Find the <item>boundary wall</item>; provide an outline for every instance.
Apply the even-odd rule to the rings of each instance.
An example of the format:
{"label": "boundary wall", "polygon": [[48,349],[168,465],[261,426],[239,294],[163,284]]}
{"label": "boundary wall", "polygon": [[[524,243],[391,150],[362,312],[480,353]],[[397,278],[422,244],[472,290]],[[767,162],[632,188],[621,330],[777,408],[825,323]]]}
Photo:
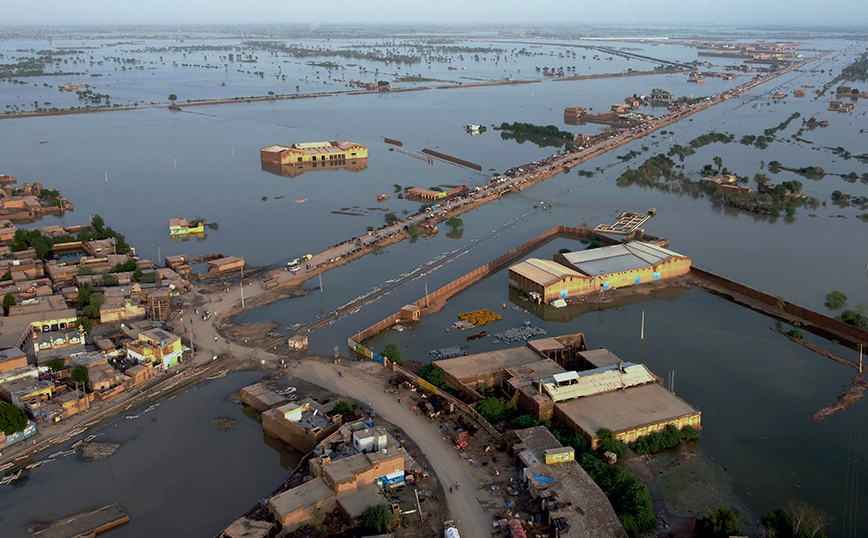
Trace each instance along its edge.
{"label": "boundary wall", "polygon": [[815,327],[858,344],[868,344],[868,331],[862,330],[830,317],[805,308],[780,298],[693,266],[689,274],[734,293],[729,297],[736,302],[743,303],[743,297],[760,303],[769,308],[757,310],[765,311],[770,310],[774,313],[799,319],[803,325]]}

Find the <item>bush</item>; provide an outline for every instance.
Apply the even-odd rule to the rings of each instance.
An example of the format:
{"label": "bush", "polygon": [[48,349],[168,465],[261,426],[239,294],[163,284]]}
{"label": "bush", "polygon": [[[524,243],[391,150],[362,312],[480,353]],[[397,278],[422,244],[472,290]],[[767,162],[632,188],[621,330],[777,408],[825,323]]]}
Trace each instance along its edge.
{"label": "bush", "polygon": [[846,310],[834,318],[862,330],[868,330],[868,318],[862,313],[856,310]]}
{"label": "bush", "polygon": [[787,335],[791,336],[791,337],[799,339],[803,339],[804,336],[801,330],[793,329],[789,331],[788,331]]}
{"label": "bush", "polygon": [[24,430],[27,425],[27,416],[22,410],[6,402],[0,402],[0,428],[7,436]]}
{"label": "bush", "polygon": [[514,429],[522,429],[534,427],[540,425],[540,421],[537,416],[528,414],[524,414],[517,417],[512,420],[512,425]]}
{"label": "bush", "polygon": [[61,371],[66,368],[66,364],[64,360],[60,358],[55,357],[47,362],[46,365],[52,372],[57,372]]}
{"label": "bush", "polygon": [[339,400],[341,401],[336,402],[333,408],[333,414],[344,415],[351,414],[353,411],[352,404],[344,400]]}
{"label": "bush", "polygon": [[443,388],[445,384],[444,374],[442,370],[433,365],[427,364],[421,370],[419,376],[423,379],[439,388]]}
{"label": "bush", "polygon": [[365,509],[363,516],[364,525],[368,530],[380,534],[384,534],[390,529],[394,520],[394,516],[389,505],[382,502],[381,504],[373,505]]}
{"label": "bush", "polygon": [[629,447],[638,454],[648,454],[657,452],[665,449],[674,447],[685,441],[695,439],[699,437],[699,433],[694,427],[686,426],[679,431],[674,425],[667,425],[663,430],[639,437],[634,441],[629,443]]}
{"label": "bush", "polygon": [[723,507],[718,507],[709,515],[697,521],[696,526],[696,534],[697,538],[725,538],[738,535],[740,532],[740,526],[737,517],[729,508]]}
{"label": "bush", "polygon": [[504,399],[496,397],[489,397],[482,401],[477,405],[476,410],[481,415],[490,423],[496,423],[505,419],[509,411],[507,403]]}
{"label": "bush", "polygon": [[844,307],[847,301],[847,296],[843,292],[835,290],[831,292],[826,295],[825,305],[828,309],[832,310],[836,310],[840,309]]}
{"label": "bush", "polygon": [[615,439],[614,435],[609,429],[602,428],[597,431],[598,439],[597,448],[601,454],[608,451],[614,453],[619,457],[623,455],[626,451],[627,447],[622,441]]}
{"label": "bush", "polygon": [[634,534],[644,532],[653,528],[657,525],[657,519],[654,513],[648,488],[631,473],[614,466],[610,465],[588,452],[581,456],[580,461],[582,467],[602,490],[611,503],[622,525],[627,532]]}
{"label": "bush", "polygon": [[390,343],[385,346],[382,351],[381,355],[393,362],[400,365],[403,364],[403,359],[397,345],[393,343]]}

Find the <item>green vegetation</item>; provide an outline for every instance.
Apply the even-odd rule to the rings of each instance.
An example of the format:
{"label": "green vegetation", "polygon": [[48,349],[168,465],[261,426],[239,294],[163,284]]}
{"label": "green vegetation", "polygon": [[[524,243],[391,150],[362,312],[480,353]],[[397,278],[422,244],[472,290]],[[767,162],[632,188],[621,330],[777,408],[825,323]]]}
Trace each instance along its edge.
{"label": "green vegetation", "polygon": [[416,237],[419,233],[417,226],[414,224],[410,224],[407,229],[408,233],[411,237]]}
{"label": "green vegetation", "polygon": [[802,331],[795,329],[790,330],[786,333],[791,337],[799,339],[803,339],[804,335]]}
{"label": "green vegetation", "polygon": [[403,359],[401,354],[397,345],[393,343],[388,343],[383,349],[381,355],[387,358],[393,362],[397,364],[403,364]]}
{"label": "green vegetation", "polygon": [[12,280],[11,272],[7,271],[0,275],[0,281],[7,281]]}
{"label": "green vegetation", "polygon": [[107,287],[118,286],[119,282],[117,278],[109,274],[103,274],[102,279],[103,285]]}
{"label": "green vegetation", "polygon": [[419,75],[405,75],[407,76],[398,77],[394,79],[394,83],[408,83],[431,82],[438,82],[449,83],[454,81],[431,78],[426,77]]}
{"label": "green vegetation", "polygon": [[129,253],[131,249],[125,240],[125,236],[115,231],[110,227],[105,226],[104,220],[98,214],[93,216],[90,229],[85,229],[77,234],[76,239],[83,242],[88,241],[108,239],[114,239],[116,254],[125,254]]}
{"label": "green vegetation", "polygon": [[13,238],[13,242],[10,247],[13,252],[25,250],[32,247],[35,251],[37,259],[44,259],[53,246],[53,239],[42,235],[40,231],[35,229],[29,230],[17,229]]}
{"label": "green vegetation", "polygon": [[489,397],[477,404],[476,409],[487,421],[494,424],[504,420],[508,414],[512,409],[511,402],[509,405],[505,399],[497,397]]}
{"label": "green vegetation", "polygon": [[734,139],[734,135],[713,132],[702,135],[690,141],[687,146],[675,145],[669,150],[668,155],[670,157],[678,156],[680,161],[684,161],[686,157],[694,154],[696,149],[700,148],[713,143],[731,143]]}
{"label": "green vegetation", "polygon": [[94,325],[94,321],[87,317],[81,316],[76,319],[76,327],[80,327],[86,335],[90,335],[92,331]]}
{"label": "green vegetation", "polygon": [[89,375],[88,368],[83,365],[77,365],[72,368],[70,376],[70,382],[74,385],[83,384],[81,385],[86,385],[89,379]]}
{"label": "green vegetation", "polygon": [[392,224],[398,221],[398,217],[395,213],[391,212],[387,213],[384,217],[387,224]]}
{"label": "green vegetation", "polygon": [[82,267],[78,270],[77,275],[80,276],[86,276],[93,275],[94,273],[93,269],[89,267]]}
{"label": "green vegetation", "polygon": [[718,507],[707,516],[700,519],[696,524],[696,534],[697,538],[726,538],[740,534],[740,526],[737,517],[729,508],[723,507]]}
{"label": "green vegetation", "polygon": [[560,130],[556,125],[550,125],[544,126],[527,123],[515,122],[511,124],[503,122],[500,127],[502,131],[511,131],[517,133],[529,134],[546,137],[559,139],[567,141],[572,141],[574,137],[573,133]]}
{"label": "green vegetation", "polygon": [[834,318],[862,330],[868,330],[868,317],[863,313],[864,307],[856,310],[846,310]]}
{"label": "green vegetation", "polygon": [[128,272],[135,271],[137,267],[136,261],[131,259],[125,262],[117,264],[111,271],[113,273]]}
{"label": "green vegetation", "polygon": [[328,69],[339,69],[344,67],[340,64],[329,61],[320,62],[308,61],[307,65],[311,66],[327,68]]}
{"label": "green vegetation", "polygon": [[58,372],[63,370],[66,368],[66,364],[64,360],[60,358],[55,357],[47,362],[46,365],[52,372]]}
{"label": "green vegetation", "polygon": [[445,383],[444,374],[442,370],[431,364],[426,364],[420,371],[419,376],[433,385],[439,388],[445,388]]}
{"label": "green vegetation", "polygon": [[102,293],[97,293],[90,284],[86,284],[79,288],[77,299],[77,304],[83,309],[86,316],[91,319],[97,319],[100,315],[100,308],[104,302],[104,297]]}
{"label": "green vegetation", "polygon": [[626,452],[627,446],[622,441],[615,439],[613,432],[604,428],[602,428],[597,431],[598,442],[597,443],[598,451],[601,455],[606,452],[611,452],[620,457]]}
{"label": "green vegetation", "polygon": [[26,428],[28,420],[24,411],[11,404],[4,402],[0,402],[0,428],[6,435],[10,435],[22,431]]}
{"label": "green vegetation", "polygon": [[512,427],[515,429],[522,429],[534,427],[540,425],[540,421],[538,417],[534,415],[528,414],[520,415],[512,420]]}
{"label": "green vegetation", "polygon": [[178,98],[176,94],[170,94],[168,97],[168,98],[173,105]]}
{"label": "green vegetation", "polygon": [[351,403],[344,400],[339,400],[333,407],[333,413],[340,415],[347,415],[353,413],[353,406]]}
{"label": "green vegetation", "polygon": [[825,305],[828,309],[833,310],[838,310],[842,308],[846,305],[847,300],[847,296],[843,292],[835,290],[826,295]]}
{"label": "green vegetation", "polygon": [[665,449],[674,447],[686,441],[697,439],[700,434],[696,429],[690,426],[685,426],[680,430],[671,424],[666,426],[663,430],[639,437],[634,441],[629,444],[630,449],[641,455],[654,453]]}
{"label": "green vegetation", "polygon": [[647,486],[638,480],[635,475],[620,468],[606,463],[591,453],[587,452],[581,455],[580,462],[582,467],[602,490],[611,503],[621,523],[626,531],[633,535],[644,532],[656,527],[657,523]]}
{"label": "green vegetation", "polygon": [[457,217],[450,217],[445,223],[446,225],[454,230],[460,228],[464,226],[463,220]]}
{"label": "green vegetation", "polygon": [[16,298],[12,294],[7,292],[3,298],[3,302],[4,316],[8,316],[10,307],[16,305]]}
{"label": "green vegetation", "polygon": [[773,128],[768,128],[764,130],[764,134],[768,137],[773,138],[777,132],[781,131],[787,128],[792,121],[800,117],[800,113],[795,112],[785,120],[777,126]]}
{"label": "green vegetation", "polygon": [[789,511],[778,508],[762,516],[761,522],[766,532],[766,536],[776,538],[828,538],[822,531],[832,520],[827,514],[802,501],[791,501],[789,505]]}
{"label": "green vegetation", "polygon": [[379,504],[370,506],[366,508],[363,514],[363,523],[366,529],[377,534],[383,534],[387,533],[394,523],[395,517],[389,505],[384,502]]}
{"label": "green vegetation", "polygon": [[856,81],[856,80],[863,81],[868,81],[868,52],[864,53],[856,60],[851,64],[847,66],[842,70],[840,78],[843,80]]}

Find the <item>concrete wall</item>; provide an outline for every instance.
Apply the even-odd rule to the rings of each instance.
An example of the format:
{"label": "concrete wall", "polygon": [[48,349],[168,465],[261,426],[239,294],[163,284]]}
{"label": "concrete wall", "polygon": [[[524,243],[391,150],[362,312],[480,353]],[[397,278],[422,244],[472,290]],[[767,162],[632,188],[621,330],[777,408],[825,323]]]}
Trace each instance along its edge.
{"label": "concrete wall", "polygon": [[[698,411],[694,413],[657,422],[649,423],[632,428],[617,431],[613,431],[615,438],[626,443],[634,441],[641,436],[664,429],[668,425],[672,425],[680,429],[688,425],[701,430],[701,412]],[[591,449],[596,449],[599,440],[596,432],[585,431],[557,406],[554,406],[554,416],[555,420],[573,431],[581,432],[589,441],[591,445]]]}

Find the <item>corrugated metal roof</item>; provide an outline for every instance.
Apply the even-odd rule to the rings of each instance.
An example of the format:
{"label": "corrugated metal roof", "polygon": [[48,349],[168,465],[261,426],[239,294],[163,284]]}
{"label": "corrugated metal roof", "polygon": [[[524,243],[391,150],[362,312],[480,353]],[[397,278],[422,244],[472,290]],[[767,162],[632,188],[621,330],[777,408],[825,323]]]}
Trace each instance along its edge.
{"label": "corrugated metal roof", "polygon": [[655,265],[672,257],[681,255],[664,248],[647,243],[634,242],[632,243],[615,245],[594,249],[567,253],[563,255],[573,266],[586,275],[595,276],[640,269]]}
{"label": "corrugated metal roof", "polygon": [[574,375],[558,374],[542,382],[546,392],[555,402],[559,402],[652,382],[656,380],[656,376],[652,373],[642,364],[624,363],[619,369],[619,365],[612,365],[582,372],[567,372]]}
{"label": "corrugated metal roof", "polygon": [[567,276],[581,277],[582,275],[571,269],[553,261],[534,258],[531,258],[510,267],[511,270],[524,277],[540,285],[546,285]]}

